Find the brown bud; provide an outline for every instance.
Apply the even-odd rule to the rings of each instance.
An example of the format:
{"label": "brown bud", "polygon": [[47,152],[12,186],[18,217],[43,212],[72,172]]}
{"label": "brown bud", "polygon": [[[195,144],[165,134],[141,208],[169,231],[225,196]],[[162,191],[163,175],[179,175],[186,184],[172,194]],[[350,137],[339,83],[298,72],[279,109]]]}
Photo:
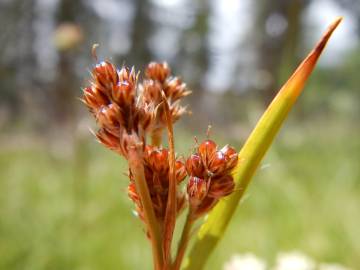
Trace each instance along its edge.
{"label": "brown bud", "polygon": [[160,82],[152,80],[144,80],[142,86],[142,99],[147,103],[153,103],[158,104],[162,102],[162,95],[161,97],[162,86]]}
{"label": "brown bud", "polygon": [[191,207],[192,215],[196,218],[204,214],[212,208],[218,201],[220,199],[232,193],[234,189],[235,184],[231,175],[230,174],[237,162],[237,154],[235,150],[227,145],[220,150],[217,150],[217,144],[213,141],[208,139],[201,143],[197,148],[197,152],[189,157],[186,162],[186,168],[187,172],[190,177],[187,188],[189,201]]}
{"label": "brown bud", "polygon": [[[180,104],[179,100],[171,104],[170,105],[170,112],[172,119],[173,122],[177,121],[185,112],[186,114],[186,107],[180,106]],[[163,117],[163,121],[164,123],[164,119]]]}
{"label": "brown bud", "polygon": [[134,122],[137,122],[139,127],[141,127],[144,132],[146,132],[153,129],[156,124],[156,110],[153,104],[151,103],[149,104],[138,104],[136,114],[134,118]]}
{"label": "brown bud", "polygon": [[217,179],[212,179],[208,194],[209,197],[213,197],[214,198],[219,199],[228,195],[232,193],[234,189],[235,184],[232,177],[233,176],[227,175]]}
{"label": "brown bud", "polygon": [[93,87],[86,87],[83,91],[83,102],[94,112],[95,112],[100,109],[100,107],[107,105],[110,103],[109,99],[104,95],[97,89]]}
{"label": "brown bud", "polygon": [[197,176],[191,176],[188,183],[187,188],[187,193],[189,198],[189,202],[192,207],[196,207],[201,204],[203,200],[207,195],[209,187],[209,182],[204,179],[196,177]]}
{"label": "brown bud", "polygon": [[170,74],[171,71],[167,63],[166,62],[160,63],[153,62],[149,63],[145,71],[145,73],[146,77],[150,79],[159,81],[159,82],[163,83]]}
{"label": "brown bud", "polygon": [[107,128],[107,129],[111,130],[115,128],[115,129],[119,127],[119,121],[121,117],[119,107],[114,104],[110,104],[109,106],[103,106],[98,112],[96,116],[96,118],[101,127]]}
{"label": "brown bud", "polygon": [[186,84],[181,81],[178,77],[175,77],[170,79],[165,83],[164,90],[165,96],[173,102],[177,100],[190,94],[192,92],[188,90],[187,89]]}
{"label": "brown bud", "polygon": [[232,170],[236,165],[238,161],[238,155],[235,149],[227,145],[220,150],[223,154],[224,153],[227,165],[226,164],[226,169],[228,170]]}
{"label": "brown bud", "polygon": [[118,151],[120,146],[119,137],[117,137],[113,135],[105,129],[101,129],[97,132],[96,136],[100,142],[110,149],[113,150]]}
{"label": "brown bud", "polygon": [[220,151],[216,151],[212,156],[210,161],[209,159],[208,169],[210,173],[210,176],[219,175],[217,174],[222,174],[226,168],[226,162],[225,155]]}
{"label": "brown bud", "polygon": [[135,100],[135,86],[131,84],[127,81],[120,81],[119,83],[112,88],[112,98],[116,104],[117,103],[120,107],[127,106],[131,106],[134,104]]}
{"label": "brown bud", "polygon": [[117,84],[118,82],[118,76],[117,71],[114,65],[109,62],[105,61],[101,62],[95,66],[92,72],[95,82],[101,87],[105,89],[109,90],[113,87],[112,86]]}
{"label": "brown bud", "polygon": [[200,156],[196,153],[197,154],[193,154],[187,159],[186,164],[186,168],[188,175],[196,176],[199,177],[203,177],[204,173],[204,167]]}
{"label": "brown bud", "polygon": [[204,163],[207,164],[211,160],[217,149],[217,145],[214,141],[210,140],[206,140],[199,145],[198,150],[201,157]]}
{"label": "brown bud", "polygon": [[162,149],[152,146],[146,146],[145,150],[146,152],[146,160],[150,167],[155,171],[161,173],[167,172],[169,167],[168,160],[168,150],[166,149]]}
{"label": "brown bud", "polygon": [[135,71],[134,67],[130,69],[127,67],[122,67],[120,71],[118,73],[119,81],[122,82],[128,82],[130,85],[135,87],[137,82],[137,75]]}

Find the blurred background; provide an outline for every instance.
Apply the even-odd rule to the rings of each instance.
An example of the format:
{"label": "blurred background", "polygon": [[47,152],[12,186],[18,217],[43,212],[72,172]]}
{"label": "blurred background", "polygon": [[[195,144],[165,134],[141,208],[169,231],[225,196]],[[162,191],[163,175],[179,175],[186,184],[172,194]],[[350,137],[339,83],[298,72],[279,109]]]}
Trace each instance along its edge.
{"label": "blurred background", "polygon": [[126,165],[121,158],[98,144],[88,130],[96,128],[86,109],[78,99],[90,76],[89,72],[96,63],[91,54],[92,43],[100,43],[97,52],[99,59],[108,59],[119,65],[133,65],[141,71],[150,60],[167,61],[175,74],[181,76],[194,93],[185,101],[194,113],[183,118],[176,127],[176,146],[179,154],[189,154],[194,144],[193,136],[204,138],[208,124],[213,126],[211,136],[222,144],[230,143],[239,149],[271,99],[320,37],[327,26],[336,16],[343,15],[345,19],[332,38],[296,107],[266,157],[223,240],[211,258],[207,269],[219,269],[235,253],[251,252],[264,258],[271,264],[279,252],[293,250],[304,252],[318,262],[336,262],[355,269],[360,267],[360,33],[360,2],[356,0],[208,0],[26,0],[0,0],[0,269],[151,269],[151,255],[139,221],[132,214],[133,207],[126,194]]}

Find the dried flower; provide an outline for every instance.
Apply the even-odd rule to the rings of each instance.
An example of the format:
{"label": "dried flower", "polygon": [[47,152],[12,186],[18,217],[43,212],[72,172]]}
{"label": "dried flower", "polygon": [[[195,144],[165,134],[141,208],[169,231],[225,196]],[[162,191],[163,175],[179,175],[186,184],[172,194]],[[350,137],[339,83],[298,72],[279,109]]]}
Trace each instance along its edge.
{"label": "dried flower", "polygon": [[[163,221],[165,216],[168,193],[169,185],[169,151],[164,148],[159,148],[152,146],[146,146],[145,150],[144,161],[145,177],[146,179],[156,216],[159,221]],[[143,218],[143,211],[141,203],[135,187],[135,181],[130,170],[130,179],[131,179],[128,190],[129,197],[133,200],[136,206],[136,210],[140,217]],[[185,165],[180,160],[176,160],[176,172],[175,170],[177,184],[179,184],[185,179],[186,175]],[[178,191],[177,196],[177,215],[184,209],[185,203],[185,197],[183,193]]]}
{"label": "dried flower", "polygon": [[156,125],[155,129],[163,129],[166,125],[166,116],[163,108],[160,106],[163,100],[162,97],[162,93],[164,94],[169,105],[170,110],[170,114],[173,122],[177,121],[180,117],[182,115],[186,112],[186,108],[180,105],[179,100],[192,92],[187,89],[186,84],[181,81],[178,77],[170,77],[171,71],[167,63],[161,63],[151,62],[147,67],[145,73],[146,78],[143,82],[141,86],[142,91],[141,97],[144,103],[148,104],[152,103],[158,108],[157,113]]}
{"label": "dried flower", "polygon": [[[187,159],[186,166],[180,159],[175,159],[172,126],[187,109],[179,104],[181,99],[190,93],[183,82],[179,78],[170,76],[171,72],[169,66],[165,63],[150,63],[145,72],[145,78],[142,83],[138,84],[138,75],[133,68],[122,67],[119,71],[112,63],[103,60],[92,69],[92,79],[90,85],[83,90],[83,100],[96,120],[99,126],[96,136],[103,145],[125,157],[129,163],[129,175],[128,195],[135,205],[135,209],[140,219],[145,222],[147,235],[153,245],[157,268],[161,268],[162,263],[171,264],[171,243],[176,217],[185,207],[187,198],[189,205],[191,218],[188,225],[196,218],[206,213],[215,206],[219,199],[230,194],[234,188],[234,182],[230,172],[237,162],[237,153],[233,148],[226,146],[219,150],[215,142],[207,140],[200,144],[196,152]],[[170,150],[161,147],[161,132],[167,126]],[[187,184],[187,197],[179,188],[181,183],[189,174],[189,180]],[[149,134],[152,138],[152,145],[147,144],[146,139]],[[176,263],[180,262],[183,255],[179,255]]]}
{"label": "dried flower", "polygon": [[234,182],[230,173],[237,163],[237,154],[235,150],[227,145],[219,150],[217,144],[211,140],[206,140],[198,146],[197,151],[188,158],[186,162],[186,168],[187,172],[190,177],[187,187],[187,192],[192,215],[196,218],[206,213],[215,206],[219,199],[232,193],[234,188]]}
{"label": "dried flower", "polygon": [[84,89],[83,101],[88,107],[98,122],[100,129],[96,134],[100,142],[111,149],[126,157],[127,155],[127,147],[136,142],[129,140],[135,137],[135,141],[145,141],[145,133],[154,125],[155,115],[155,108],[151,103],[145,104],[136,96],[137,90],[137,83],[138,77],[135,72],[134,68],[130,69],[126,67],[117,70],[115,66],[106,60],[95,66],[92,72],[92,77],[91,86]]}

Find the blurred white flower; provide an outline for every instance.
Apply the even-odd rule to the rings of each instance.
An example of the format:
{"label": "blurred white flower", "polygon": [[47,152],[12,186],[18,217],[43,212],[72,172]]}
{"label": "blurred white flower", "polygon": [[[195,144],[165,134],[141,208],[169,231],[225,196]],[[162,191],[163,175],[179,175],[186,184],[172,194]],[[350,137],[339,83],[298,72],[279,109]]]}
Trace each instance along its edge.
{"label": "blurred white flower", "polygon": [[279,253],[276,260],[276,264],[273,270],[313,270],[315,269],[315,265],[314,261],[302,253],[301,253],[297,251],[292,251],[294,252],[283,253]]}
{"label": "blurred white flower", "polygon": [[226,262],[223,269],[226,270],[264,270],[266,269],[266,265],[264,261],[253,254],[249,253],[245,253],[247,254],[236,255],[232,256],[230,260]]}
{"label": "blurred white flower", "polygon": [[351,269],[339,264],[337,264],[323,263],[319,265],[319,270],[351,270]]}

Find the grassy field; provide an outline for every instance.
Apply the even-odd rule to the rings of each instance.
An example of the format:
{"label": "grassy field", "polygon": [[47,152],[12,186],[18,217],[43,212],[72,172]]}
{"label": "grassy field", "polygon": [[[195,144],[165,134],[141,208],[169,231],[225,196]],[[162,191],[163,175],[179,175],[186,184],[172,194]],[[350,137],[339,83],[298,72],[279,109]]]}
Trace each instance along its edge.
{"label": "grassy field", "polygon": [[[13,149],[9,147],[0,151],[0,269],[9,270],[76,269],[80,270],[103,269],[151,269],[151,257],[148,244],[145,240],[140,222],[132,214],[132,205],[126,194],[127,181],[123,174],[127,169],[122,159],[92,141],[78,145],[77,153],[69,158],[60,158],[48,151],[45,146]],[[327,125],[319,120],[318,124],[287,125],[268,154],[254,180],[225,237],[210,260],[207,269],[221,269],[223,263],[235,253],[252,252],[272,262],[279,251],[300,250],[319,262],[337,262],[358,270],[360,265],[360,152],[359,127],[351,126]],[[191,137],[185,134],[178,142],[182,152],[188,153],[193,142]]]}

